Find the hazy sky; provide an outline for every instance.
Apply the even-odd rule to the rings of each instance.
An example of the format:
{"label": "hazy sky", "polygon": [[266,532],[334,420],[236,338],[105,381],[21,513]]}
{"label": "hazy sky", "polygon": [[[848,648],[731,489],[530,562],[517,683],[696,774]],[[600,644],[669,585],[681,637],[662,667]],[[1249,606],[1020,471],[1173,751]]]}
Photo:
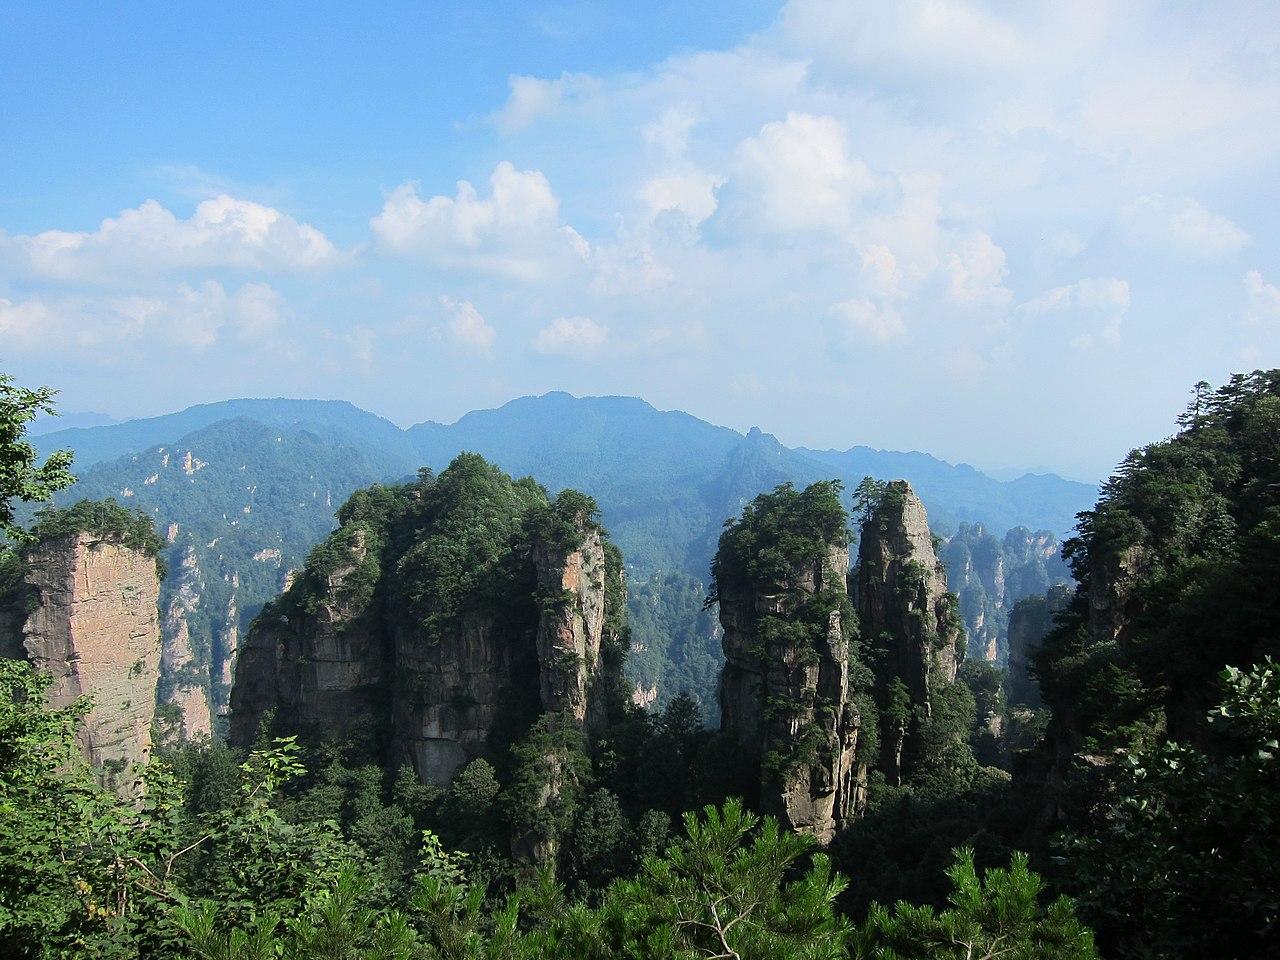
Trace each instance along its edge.
{"label": "hazy sky", "polygon": [[1048,468],[1098,478],[1130,447],[1168,434],[1193,382],[1280,362],[1280,13],[1275,2],[796,1],[778,4],[684,0],[651,3],[0,4],[0,370],[63,390],[63,407],[136,417],[230,396],[343,397],[402,423],[444,419],[528,393],[630,394],[742,429],[756,423],[791,444],[919,449],[980,465]]}

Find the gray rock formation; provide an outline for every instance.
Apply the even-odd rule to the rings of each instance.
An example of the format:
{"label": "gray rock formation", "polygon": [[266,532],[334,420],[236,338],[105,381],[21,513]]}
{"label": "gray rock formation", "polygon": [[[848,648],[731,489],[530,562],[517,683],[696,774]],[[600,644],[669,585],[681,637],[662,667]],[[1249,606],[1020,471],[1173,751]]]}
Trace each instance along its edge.
{"label": "gray rock formation", "polygon": [[322,571],[312,564],[255,622],[240,647],[231,698],[231,740],[250,744],[269,709],[303,735],[324,739],[369,736],[392,765],[409,762],[423,781],[446,784],[460,767],[492,748],[503,749],[543,713],[563,714],[589,738],[605,720],[606,577],[622,575],[608,568],[603,532],[585,517],[577,518],[577,547],[567,550],[536,541],[523,545],[528,587],[525,595],[467,600],[445,628],[431,632],[390,600],[383,570],[402,575],[390,550],[358,523],[340,528],[321,548],[328,557]]}
{"label": "gray rock formation", "polygon": [[719,608],[726,661],[721,686],[722,729],[736,738],[743,750],[761,766],[760,805],[789,828],[828,844],[842,827],[860,813],[865,804],[866,768],[857,758],[862,719],[850,688],[850,642],[854,630],[847,601],[848,548],[842,542],[828,544],[826,552],[793,569],[785,581],[773,583],[729,582],[719,586]]}
{"label": "gray rock formation", "polygon": [[284,718],[290,728],[314,737],[355,738],[372,734],[380,704],[384,702],[387,673],[386,634],[370,591],[350,589],[352,580],[371,562],[376,568],[377,558],[370,556],[365,532],[358,527],[332,545],[345,556],[319,575],[319,584],[297,583],[287,591],[281,603],[268,607],[254,624],[238,654],[231,696],[230,734],[233,743],[246,744],[254,741],[265,713],[272,709]]}
{"label": "gray rock formation", "polygon": [[1046,595],[1026,597],[1019,600],[1010,613],[1008,630],[1009,646],[1006,686],[1009,703],[1038,708],[1042,702],[1038,683],[1030,672],[1035,654],[1044,638],[1052,628],[1055,616],[1070,603],[1073,592],[1069,586],[1061,584],[1053,586]]}
{"label": "gray rock formation", "polygon": [[137,792],[137,770],[149,760],[161,648],[157,606],[159,583],[154,557],[108,538],[78,532],[35,545],[28,555],[25,579],[35,603],[23,627],[22,646],[33,667],[55,679],[47,694],[50,707],[63,707],[88,694],[95,703],[76,736],[83,751],[105,785],[125,795]]}
{"label": "gray rock formation", "polygon": [[1009,529],[1002,541],[979,524],[961,524],[957,532],[943,544],[938,553],[946,568],[949,586],[957,595],[968,638],[968,656],[999,664],[1006,664],[1008,656],[1008,619],[1013,606],[1023,597],[1043,595],[1053,584],[1070,583],[1070,572],[1061,554],[1061,542],[1049,531],[1033,532],[1024,526]]}
{"label": "gray rock formation", "polygon": [[964,634],[953,594],[948,594],[946,572],[937,557],[924,506],[906,481],[888,482],[883,494],[862,525],[859,546],[859,560],[852,579],[863,644],[874,652],[882,713],[881,766],[889,782],[897,785],[908,775],[917,751],[918,727],[932,716],[934,685],[954,683],[963,653]]}

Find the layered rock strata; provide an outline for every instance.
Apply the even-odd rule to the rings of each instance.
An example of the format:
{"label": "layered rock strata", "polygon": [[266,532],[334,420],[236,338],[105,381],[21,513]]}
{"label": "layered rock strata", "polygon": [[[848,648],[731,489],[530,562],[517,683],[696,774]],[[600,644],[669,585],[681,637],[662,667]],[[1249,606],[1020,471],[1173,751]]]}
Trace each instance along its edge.
{"label": "layered rock strata", "polygon": [[[825,552],[794,568],[786,579],[775,583],[730,582],[719,586],[719,607],[726,661],[721,686],[722,727],[760,767],[760,804],[790,829],[811,835],[824,845],[851,819],[857,816],[865,802],[866,769],[857,759],[861,717],[850,691],[850,639],[853,629],[839,600],[847,598],[848,547],[841,542],[828,544]],[[808,627],[817,611],[821,621],[815,630]]]}
{"label": "layered rock strata", "polygon": [[136,792],[138,770],[149,760],[161,653],[158,610],[159,581],[154,557],[119,542],[85,533],[63,535],[36,545],[28,554],[25,578],[34,604],[23,628],[22,648],[35,669],[54,677],[47,696],[51,707],[65,707],[82,696],[92,696],[94,705],[77,733],[78,742],[104,784],[124,794]]}
{"label": "layered rock strata", "polygon": [[435,535],[430,525],[404,536],[355,524],[343,526],[321,547],[329,559],[321,576],[312,564],[255,622],[240,645],[231,698],[230,734],[234,743],[251,743],[269,710],[296,732],[323,739],[369,735],[391,766],[409,762],[423,781],[446,784],[463,764],[487,753],[506,750],[541,713],[561,714],[590,739],[604,723],[608,660],[607,578],[623,576],[608,563],[604,534],[586,515],[569,519],[571,544],[545,542],[531,531],[513,546],[505,578],[457,600],[457,614],[430,625],[401,599],[415,591],[401,564],[403,555]]}
{"label": "layered rock strata", "polygon": [[876,653],[878,694],[882,717],[880,766],[891,784],[900,784],[909,772],[918,753],[919,728],[932,717],[934,685],[954,683],[963,650],[964,635],[954,594],[948,594],[946,572],[937,556],[925,508],[906,481],[891,481],[861,526],[858,564],[853,576],[858,617],[864,643]]}

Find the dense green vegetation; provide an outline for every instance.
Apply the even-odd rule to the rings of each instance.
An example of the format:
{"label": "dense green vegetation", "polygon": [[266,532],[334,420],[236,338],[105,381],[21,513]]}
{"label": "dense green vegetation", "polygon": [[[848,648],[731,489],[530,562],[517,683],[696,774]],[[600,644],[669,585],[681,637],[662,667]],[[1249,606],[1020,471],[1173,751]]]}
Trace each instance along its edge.
{"label": "dense green vegetation", "polygon": [[[1105,486],[1096,508],[1081,515],[1079,536],[1066,547],[1080,589],[1034,660],[1042,692],[1052,714],[1045,756],[1053,771],[1046,802],[1066,824],[1062,849],[1081,853],[1070,860],[1073,881],[1095,902],[1102,935],[1118,955],[1274,956],[1280,948],[1274,831],[1276,686],[1269,658],[1280,654],[1280,610],[1274,590],[1280,574],[1280,370],[1237,375],[1216,391],[1200,383],[1174,437],[1132,452]],[[1226,669],[1226,703],[1219,677]]]}
{"label": "dense green vegetation", "polygon": [[498,796],[484,768],[470,767],[442,797],[402,775],[387,786],[373,770],[332,762],[316,776],[309,775],[292,740],[265,744],[242,760],[221,747],[184,748],[152,763],[142,805],[121,801],[97,788],[75,752],[72,734],[84,706],[49,712],[39,706],[45,682],[22,663],[0,661],[0,855],[0,952],[12,957],[90,956],[235,960],[278,958],[573,958],[733,956],[748,960],[812,958],[968,957],[1006,944],[1004,956],[1089,960],[1097,955],[1067,900],[1047,904],[1041,881],[1018,859],[1008,871],[977,872],[965,851],[952,864],[950,906],[941,912],[899,904],[855,924],[834,909],[845,882],[806,839],[787,833],[732,801],[684,816],[684,830],[673,839],[654,817],[635,835],[624,833],[613,801],[600,793],[578,813],[577,886],[572,889],[546,875],[513,885],[487,881],[483,857],[449,849],[433,831],[417,832],[417,812],[434,803],[462,830],[480,828]]}
{"label": "dense green vegetation", "polygon": [[25,436],[27,426],[39,415],[56,413],[51,402],[56,392],[48,388],[29,389],[16,386],[10,376],[0,374],[0,451],[4,452],[0,460],[0,535],[9,540],[22,540],[27,532],[15,522],[15,510],[18,504],[45,501],[57,490],[70,484],[74,479],[70,472],[72,454],[66,450],[53,451],[41,465],[36,448]]}
{"label": "dense green vegetation", "polygon": [[[966,664],[957,683],[932,683],[912,775],[893,786],[872,765],[865,814],[823,852],[750,809],[753,770],[725,736],[707,729],[705,703],[668,695],[659,711],[630,708],[616,689],[609,726],[591,742],[556,714],[545,716],[464,766],[446,787],[425,785],[407,768],[371,755],[356,732],[347,740],[307,743],[265,734],[249,748],[203,745],[160,750],[146,774],[147,794],[137,802],[103,792],[79,758],[74,732],[88,704],[51,711],[42,706],[47,681],[23,663],[0,660],[0,956],[243,958],[1280,958],[1280,370],[1237,377],[1216,392],[1202,386],[1173,437],[1132,454],[1067,549],[1079,590],[1064,608],[1058,598],[1020,603],[1032,666],[1012,687],[990,666]],[[450,629],[473,602],[528,615],[558,598],[537,596],[525,551],[532,531],[549,550],[569,549],[585,517],[592,524],[596,503],[573,491],[554,498],[476,456],[437,476],[359,491],[338,512],[339,530],[315,550],[277,613],[337,600],[355,611],[392,603],[425,637]],[[819,567],[848,524],[839,484],[784,485],[750,502],[726,532],[713,570],[713,599],[758,582],[785,588],[795,569]],[[632,585],[650,622],[628,624],[621,604],[621,554],[608,549],[610,631],[619,670],[627,633],[669,642],[662,660],[640,661],[631,679],[706,677],[715,658],[713,625],[680,614],[693,600],[691,582],[672,575]],[[874,687],[882,722],[914,708],[880,669],[878,645],[862,638],[852,610],[841,606],[855,675]],[[841,599],[824,595],[768,627],[801,653]],[[78,507],[47,531],[101,516],[126,536],[141,521],[123,507]],[[888,488],[872,482],[859,488],[853,509],[870,517]],[[20,463],[21,430],[0,451]],[[7,489],[6,498],[47,494],[28,485]]]}
{"label": "dense green vegetation", "polygon": [[653,707],[661,711],[678,696],[687,695],[697,700],[704,723],[711,728],[719,725],[719,712],[716,691],[724,661],[717,611],[704,605],[707,591],[702,582],[678,572],[656,574],[647,580],[629,583],[628,615],[632,640],[625,667],[626,680],[644,697],[654,694]]}

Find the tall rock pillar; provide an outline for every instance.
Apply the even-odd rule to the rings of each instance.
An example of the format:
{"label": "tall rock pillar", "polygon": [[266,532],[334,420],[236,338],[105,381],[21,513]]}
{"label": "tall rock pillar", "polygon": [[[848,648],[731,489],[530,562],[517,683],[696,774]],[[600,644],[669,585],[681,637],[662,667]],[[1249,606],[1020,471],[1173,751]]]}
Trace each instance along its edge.
{"label": "tall rock pillar", "polygon": [[962,652],[963,630],[953,594],[948,593],[945,570],[937,557],[924,506],[906,481],[890,481],[862,523],[858,562],[853,578],[858,615],[864,644],[875,653],[882,722],[881,767],[891,784],[900,784],[915,758],[920,723],[932,717],[934,686],[955,682]]}
{"label": "tall rock pillar", "polygon": [[125,794],[134,792],[138,768],[150,758],[161,647],[158,610],[159,581],[155,559],[144,551],[129,547],[116,540],[81,532],[69,534],[40,543],[28,555],[26,583],[35,594],[35,604],[23,627],[23,647],[34,668],[55,678],[47,694],[51,708],[64,707],[86,694],[95,701],[76,738],[105,785]]}

